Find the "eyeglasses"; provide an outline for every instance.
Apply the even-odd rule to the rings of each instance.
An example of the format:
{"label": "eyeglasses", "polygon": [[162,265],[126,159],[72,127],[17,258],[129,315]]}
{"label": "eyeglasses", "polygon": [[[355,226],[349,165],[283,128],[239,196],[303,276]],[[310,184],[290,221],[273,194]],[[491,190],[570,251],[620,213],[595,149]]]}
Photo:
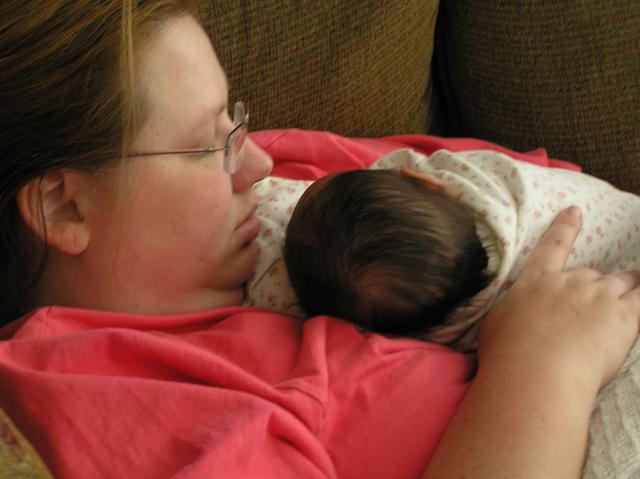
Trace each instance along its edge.
{"label": "eyeglasses", "polygon": [[214,147],[213,145],[203,149],[191,149],[167,151],[155,152],[148,152],[134,153],[127,156],[132,157],[139,157],[159,155],[182,154],[208,154],[220,151],[224,151],[224,158],[223,169],[228,174],[233,174],[241,167],[243,158],[239,154],[244,145],[248,131],[249,115],[243,101],[237,101],[234,106],[234,112],[233,116],[234,126],[227,138],[223,147]]}

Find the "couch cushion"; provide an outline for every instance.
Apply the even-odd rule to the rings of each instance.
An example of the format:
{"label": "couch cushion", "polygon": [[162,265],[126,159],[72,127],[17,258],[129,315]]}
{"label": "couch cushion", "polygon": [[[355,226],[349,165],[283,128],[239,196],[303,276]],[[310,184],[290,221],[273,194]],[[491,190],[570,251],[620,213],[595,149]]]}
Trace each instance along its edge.
{"label": "couch cushion", "polygon": [[53,477],[44,464],[39,456],[32,447],[18,430],[10,419],[0,407],[0,478],[25,479],[51,479]]}
{"label": "couch cushion", "polygon": [[230,1],[200,0],[200,10],[204,26],[212,38],[215,49],[229,77],[231,101],[244,98],[251,113],[252,129],[290,127],[327,130],[345,135],[377,136],[397,133],[426,132],[430,124],[431,110],[430,68],[438,0],[363,0],[356,2],[343,0],[317,1],[266,0]]}
{"label": "couch cushion", "polygon": [[552,156],[573,161],[583,166],[585,172],[601,177],[624,189],[640,194],[640,2],[633,0],[582,0],[578,2],[541,2],[533,0],[506,2],[499,0],[442,0],[437,52],[438,78],[446,95],[449,134],[481,137],[522,151],[544,145]]}

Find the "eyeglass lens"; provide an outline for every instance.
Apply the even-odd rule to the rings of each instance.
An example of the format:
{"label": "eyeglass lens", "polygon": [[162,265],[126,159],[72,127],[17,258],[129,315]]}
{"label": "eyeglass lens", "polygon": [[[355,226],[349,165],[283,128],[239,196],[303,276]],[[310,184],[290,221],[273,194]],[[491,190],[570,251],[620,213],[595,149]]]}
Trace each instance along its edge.
{"label": "eyeglass lens", "polygon": [[241,102],[236,102],[234,109],[234,130],[231,134],[228,140],[228,148],[225,157],[225,170],[230,174],[235,173],[241,166],[242,159],[239,155],[240,150],[244,144],[247,134],[248,129],[246,123],[246,110],[244,104]]}

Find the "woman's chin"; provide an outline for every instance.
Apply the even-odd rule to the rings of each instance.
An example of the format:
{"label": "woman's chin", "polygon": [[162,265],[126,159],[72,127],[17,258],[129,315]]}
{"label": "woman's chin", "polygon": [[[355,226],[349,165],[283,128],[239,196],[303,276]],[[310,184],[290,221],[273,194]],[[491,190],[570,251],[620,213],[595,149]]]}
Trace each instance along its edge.
{"label": "woman's chin", "polygon": [[208,302],[209,309],[218,307],[239,306],[243,304],[245,297],[245,286],[247,282],[254,274],[259,254],[259,247],[256,241],[249,241],[244,244],[234,252],[232,261],[218,267],[211,277],[211,282],[207,287]]}
{"label": "woman's chin", "polygon": [[223,273],[224,277],[224,286],[231,288],[238,287],[244,289],[244,285],[252,276],[255,272],[259,253],[259,247],[256,241],[250,241],[241,246],[236,254],[232,263],[226,269]]}

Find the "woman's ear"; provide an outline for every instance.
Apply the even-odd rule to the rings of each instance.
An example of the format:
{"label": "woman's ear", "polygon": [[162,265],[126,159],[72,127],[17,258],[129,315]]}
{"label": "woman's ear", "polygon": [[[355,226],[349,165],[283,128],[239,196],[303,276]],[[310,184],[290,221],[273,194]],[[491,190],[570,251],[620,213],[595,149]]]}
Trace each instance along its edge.
{"label": "woman's ear", "polygon": [[433,175],[426,173],[418,172],[411,169],[404,167],[400,169],[400,174],[404,176],[411,177],[417,179],[421,183],[423,187],[432,191],[439,192],[444,192],[444,182],[439,178]]}
{"label": "woman's ear", "polygon": [[81,197],[81,193],[86,186],[86,176],[76,170],[62,169],[46,173],[42,177],[32,180],[20,189],[16,197],[18,209],[23,220],[33,233],[53,248],[68,255],[76,255],[81,253],[87,248],[90,238],[90,230],[87,223],[81,214],[78,202]]}

